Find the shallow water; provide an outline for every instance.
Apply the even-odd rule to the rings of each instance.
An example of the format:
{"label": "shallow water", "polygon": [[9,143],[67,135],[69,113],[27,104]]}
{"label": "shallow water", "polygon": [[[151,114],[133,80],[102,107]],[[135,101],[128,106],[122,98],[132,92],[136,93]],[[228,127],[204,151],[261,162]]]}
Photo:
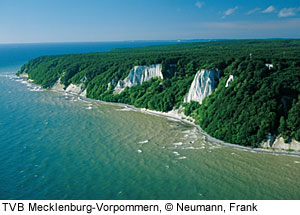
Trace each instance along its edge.
{"label": "shallow water", "polygon": [[0,72],[0,199],[300,199],[300,157],[250,152],[226,147],[205,141],[203,136],[192,126],[162,117],[147,114],[117,106],[100,104],[95,102],[82,101],[78,97],[41,89],[40,87],[22,80],[14,75],[19,66],[1,66]]}

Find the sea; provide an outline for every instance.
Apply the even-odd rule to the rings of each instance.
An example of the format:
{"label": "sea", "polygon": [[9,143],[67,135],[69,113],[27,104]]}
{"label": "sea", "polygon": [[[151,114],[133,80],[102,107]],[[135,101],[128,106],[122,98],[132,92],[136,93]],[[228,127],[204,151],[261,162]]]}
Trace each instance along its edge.
{"label": "sea", "polygon": [[113,48],[149,46],[176,43],[176,42],[133,42],[85,43],[8,44],[0,44],[0,199],[37,200],[51,199],[60,200],[97,199],[101,200],[144,199],[255,199],[300,199],[300,157],[288,155],[270,154],[238,149],[209,142],[195,127],[177,120],[148,114],[125,107],[83,100],[76,96],[44,89],[14,75],[28,60],[43,55],[108,51]]}

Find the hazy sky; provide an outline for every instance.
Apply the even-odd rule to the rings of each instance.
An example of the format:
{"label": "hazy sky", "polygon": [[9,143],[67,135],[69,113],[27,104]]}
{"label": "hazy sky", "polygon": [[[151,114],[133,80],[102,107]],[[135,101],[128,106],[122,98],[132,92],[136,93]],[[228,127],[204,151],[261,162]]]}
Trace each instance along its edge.
{"label": "hazy sky", "polygon": [[158,40],[224,38],[300,38],[300,0],[294,0],[180,0],[0,0],[0,43],[47,42],[103,41],[142,40]]}

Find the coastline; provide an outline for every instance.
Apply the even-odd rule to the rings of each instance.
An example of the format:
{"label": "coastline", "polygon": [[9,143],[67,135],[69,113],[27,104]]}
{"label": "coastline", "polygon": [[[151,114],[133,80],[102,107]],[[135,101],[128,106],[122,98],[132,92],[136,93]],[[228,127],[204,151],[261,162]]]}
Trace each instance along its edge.
{"label": "coastline", "polygon": [[[272,154],[285,155],[296,156],[300,156],[300,152],[287,151],[278,149],[274,149],[256,148],[252,148],[235,144],[229,143],[226,142],[215,138],[206,133],[200,126],[191,121],[181,118],[184,117],[189,119],[193,119],[190,117],[186,117],[183,113],[179,114],[174,111],[175,110],[168,112],[163,112],[151,110],[144,108],[138,108],[132,105],[122,103],[110,102],[103,101],[89,98],[84,95],[67,91],[62,88],[63,89],[53,88],[52,88],[47,89],[54,92],[63,93],[61,92],[66,93],[68,94],[77,96],[82,100],[90,102],[94,102],[107,105],[112,105],[121,107],[128,108],[134,111],[138,111],[147,114],[149,114],[157,116],[169,118],[183,123],[188,124],[196,128],[198,132],[205,136],[205,140],[228,147],[230,147],[236,149],[243,150],[251,152],[255,152]],[[19,77],[31,83],[34,81],[32,80],[28,80],[28,76],[20,74],[20,76]]]}
{"label": "coastline", "polygon": [[[262,153],[274,154],[285,155],[296,156],[300,156],[300,152],[292,152],[275,149],[273,150],[261,148],[252,148],[235,144],[225,142],[221,140],[215,138],[206,133],[201,127],[193,122],[186,120],[188,119],[183,119],[179,117],[179,113],[177,116],[175,113],[165,112],[155,111],[143,108],[138,108],[132,105],[122,103],[108,102],[93,99],[81,96],[77,94],[69,93],[73,95],[79,96],[79,98],[85,101],[94,102],[107,105],[112,105],[131,109],[131,110],[140,112],[161,117],[169,118],[183,123],[188,124],[196,128],[198,132],[205,136],[205,140],[228,147],[243,150]],[[59,91],[54,90],[52,91],[60,92],[62,91]],[[186,118],[185,114],[180,116],[185,116]]]}

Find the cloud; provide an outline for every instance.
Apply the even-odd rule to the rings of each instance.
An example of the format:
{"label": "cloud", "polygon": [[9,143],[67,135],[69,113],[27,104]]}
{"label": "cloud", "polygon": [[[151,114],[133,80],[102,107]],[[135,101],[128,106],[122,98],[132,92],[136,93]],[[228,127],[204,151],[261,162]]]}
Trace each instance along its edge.
{"label": "cloud", "polygon": [[258,22],[256,20],[252,20],[226,21],[222,20],[214,22],[200,22],[190,23],[190,27],[189,36],[192,34],[194,38],[227,39],[247,39],[280,38],[300,38],[300,28],[299,30],[300,22],[300,18],[294,18],[284,19],[266,20],[262,20]]}
{"label": "cloud", "polygon": [[255,13],[261,10],[261,8],[255,8],[251,10],[246,13],[246,15],[250,15]]}
{"label": "cloud", "polygon": [[203,7],[205,3],[203,2],[197,1],[195,4],[196,7],[201,8]]}
{"label": "cloud", "polygon": [[222,17],[223,19],[230,15],[231,15],[238,9],[237,5],[236,7],[227,9],[224,13],[224,15]]}
{"label": "cloud", "polygon": [[300,11],[300,8],[284,8],[280,10],[278,14],[278,17],[282,18],[285,17],[295,16],[298,11]]}
{"label": "cloud", "polygon": [[[298,28],[296,27],[300,25],[300,18],[297,18],[288,20],[268,21],[261,22],[247,21],[243,21],[223,22],[208,22],[198,23],[198,27],[201,27],[207,29],[218,29],[222,31],[227,30],[257,30],[255,31],[264,30],[274,30],[279,31],[283,29],[295,28],[295,26],[297,30]],[[298,31],[300,35],[300,31],[298,30]]]}
{"label": "cloud", "polygon": [[272,6],[270,6],[261,12],[264,13],[271,13],[275,11],[277,9],[275,7],[271,5]]}

